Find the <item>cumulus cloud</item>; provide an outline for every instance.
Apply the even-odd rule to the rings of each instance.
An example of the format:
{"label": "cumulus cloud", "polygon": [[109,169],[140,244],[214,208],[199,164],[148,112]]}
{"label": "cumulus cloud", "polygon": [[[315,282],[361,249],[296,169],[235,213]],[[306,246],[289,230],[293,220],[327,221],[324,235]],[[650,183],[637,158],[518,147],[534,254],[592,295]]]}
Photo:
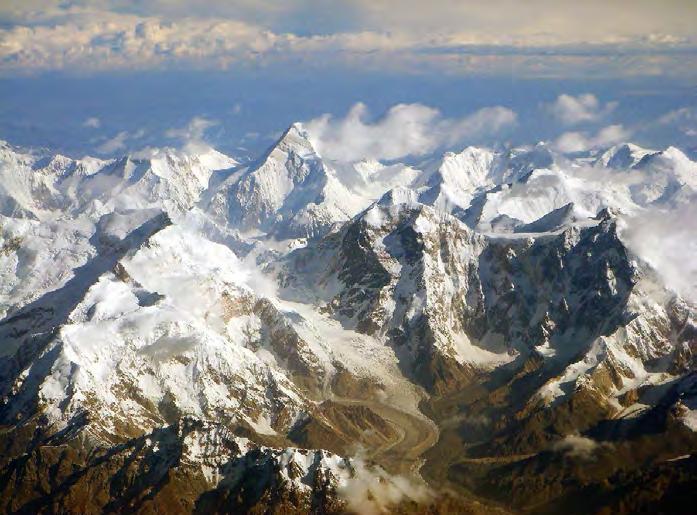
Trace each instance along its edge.
{"label": "cumulus cloud", "polygon": [[693,302],[697,302],[697,261],[684,257],[697,255],[697,197],[693,197],[692,202],[688,202],[672,210],[651,209],[636,216],[625,218],[620,228],[622,237],[632,251],[653,267],[663,280],[668,288]]}
{"label": "cumulus cloud", "polygon": [[594,134],[590,134],[586,132],[567,132],[563,134],[555,141],[553,145],[555,149],[563,153],[570,153],[583,152],[592,149],[608,147],[628,140],[632,132],[620,124],[604,127]]}
{"label": "cumulus cloud", "polygon": [[338,119],[326,114],[304,124],[314,145],[324,157],[342,161],[354,161],[364,159],[392,160],[408,156],[417,156],[429,154],[439,148],[476,142],[499,133],[516,123],[516,113],[507,108],[498,106],[482,109],[462,118],[446,118],[436,109],[420,104],[398,104],[389,109],[382,118],[371,122],[367,107],[360,102],[353,106],[345,117]]}
{"label": "cumulus cloud", "polygon": [[575,125],[580,123],[597,121],[613,111],[617,106],[618,102],[609,102],[603,105],[595,95],[587,93],[576,96],[565,94],[560,95],[555,101],[547,106],[550,113],[565,125]]}
{"label": "cumulus cloud", "polygon": [[83,123],[84,127],[97,129],[101,126],[101,122],[99,118],[95,117],[88,117]]}

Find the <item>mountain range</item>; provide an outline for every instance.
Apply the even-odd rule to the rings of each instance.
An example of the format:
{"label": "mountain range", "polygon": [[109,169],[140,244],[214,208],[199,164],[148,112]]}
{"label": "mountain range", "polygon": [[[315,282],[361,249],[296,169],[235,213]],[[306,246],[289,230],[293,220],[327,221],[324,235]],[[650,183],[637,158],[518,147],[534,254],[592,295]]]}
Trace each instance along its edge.
{"label": "mountain range", "polygon": [[265,154],[244,163],[207,147],[197,153],[157,148],[111,160],[45,155],[0,143],[0,501],[4,512],[331,513],[581,513],[688,512],[697,476],[697,271],[691,267],[697,190],[697,164],[676,148],[650,150],[628,143],[593,152],[564,156],[545,144],[496,150],[475,147],[405,162],[338,162],[322,158],[309,131],[297,122]]}

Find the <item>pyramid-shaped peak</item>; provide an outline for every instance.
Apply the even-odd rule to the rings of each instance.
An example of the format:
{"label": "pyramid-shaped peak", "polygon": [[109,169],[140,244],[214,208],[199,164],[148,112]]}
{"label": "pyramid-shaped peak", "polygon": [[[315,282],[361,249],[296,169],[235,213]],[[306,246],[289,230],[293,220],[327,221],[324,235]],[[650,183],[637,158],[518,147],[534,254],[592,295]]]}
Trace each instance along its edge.
{"label": "pyramid-shaped peak", "polygon": [[279,150],[285,153],[294,153],[303,156],[311,154],[318,154],[312,144],[308,133],[300,122],[295,122],[286,130],[280,138],[273,146],[271,152],[275,150]]}

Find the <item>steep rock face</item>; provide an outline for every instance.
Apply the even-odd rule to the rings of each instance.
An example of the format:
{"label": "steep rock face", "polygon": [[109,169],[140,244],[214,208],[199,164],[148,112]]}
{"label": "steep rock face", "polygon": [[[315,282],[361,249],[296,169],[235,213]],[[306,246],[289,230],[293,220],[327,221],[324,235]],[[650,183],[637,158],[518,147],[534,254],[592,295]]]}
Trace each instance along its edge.
{"label": "steep rock face", "polygon": [[331,376],[335,371],[332,361],[331,352],[328,348],[317,347],[304,340],[294,325],[291,317],[287,317],[280,309],[267,299],[258,299],[250,312],[257,318],[256,331],[250,334],[250,347],[258,351],[262,349],[268,349],[277,363],[283,363],[284,368],[289,372],[295,383],[301,385],[310,395],[321,395],[327,388],[327,384]]}
{"label": "steep rock face", "polygon": [[[693,370],[692,357],[697,349],[694,306],[689,306],[681,299],[666,295],[656,296],[657,287],[647,277],[640,277],[627,300],[626,312],[630,319],[613,330],[606,330],[594,340],[588,349],[570,360],[561,371],[546,381],[521,412],[523,416],[537,412],[533,417],[536,424],[574,427],[578,432],[592,428],[602,420],[611,419],[622,420],[626,428],[639,426],[657,404],[674,405],[678,400],[667,394],[673,384],[680,384]],[[589,411],[573,414],[573,405],[590,401]]]}
{"label": "steep rock face", "polygon": [[[501,365],[519,354],[537,353],[549,359],[548,373],[590,350],[596,339],[643,324],[647,327],[666,324],[668,307],[661,307],[659,316],[636,301],[644,295],[633,293],[639,274],[618,235],[615,220],[610,216],[535,237],[485,237],[475,233],[453,217],[440,214],[397,190],[353,220],[340,231],[315,244],[292,253],[282,275],[289,296],[315,295],[344,326],[385,339],[396,351],[404,371],[429,389],[440,389],[462,375],[465,369]],[[668,352],[661,340],[648,343],[660,356]],[[651,353],[644,348],[641,360],[649,360]],[[313,285],[313,291],[307,291],[306,285]]]}
{"label": "steep rock face", "polygon": [[[287,277],[290,286],[301,286],[307,279],[312,284],[343,285],[335,296],[327,288],[326,307],[346,327],[387,340],[395,350],[403,370],[410,376],[420,376],[433,387],[436,371],[421,371],[419,367],[440,367],[435,363],[444,360],[453,367],[443,366],[443,373],[463,373],[467,364],[489,359],[505,359],[474,347],[462,332],[462,318],[466,316],[468,283],[475,271],[476,255],[482,240],[454,218],[417,203],[400,203],[400,195],[409,193],[397,190],[360,215],[338,233],[327,238],[315,248],[301,249],[291,256],[291,267]],[[314,251],[317,262],[330,264],[329,268],[312,270],[305,267],[305,262],[315,266]]]}
{"label": "steep rock face", "polygon": [[556,235],[544,235],[537,238],[491,238],[490,244],[480,256],[480,274],[483,279],[483,298],[485,319],[479,322],[479,326],[499,335],[513,348],[529,349],[539,346],[549,347],[553,353],[573,354],[584,347],[579,343],[593,334],[600,334],[624,324],[626,302],[635,282],[634,273],[624,246],[618,238],[615,223],[609,218],[587,228],[571,227]]}

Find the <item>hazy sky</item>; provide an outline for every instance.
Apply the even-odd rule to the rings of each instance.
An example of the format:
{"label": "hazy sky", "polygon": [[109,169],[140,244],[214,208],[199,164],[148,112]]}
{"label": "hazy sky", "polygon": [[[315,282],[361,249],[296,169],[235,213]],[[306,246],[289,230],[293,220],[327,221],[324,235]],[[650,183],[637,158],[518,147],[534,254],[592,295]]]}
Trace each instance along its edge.
{"label": "hazy sky", "polygon": [[[429,0],[288,0],[282,1],[238,0],[94,0],[90,1],[0,0],[0,137],[21,145],[40,145],[75,153],[91,151],[108,155],[151,145],[178,145],[196,126],[196,135],[228,150],[259,149],[294,119],[308,121],[334,139],[356,127],[379,134],[405,116],[423,130],[458,134],[418,148],[421,153],[434,146],[546,139],[569,151],[598,146],[626,137],[657,145],[672,143],[688,147],[695,134],[695,81],[697,77],[697,2],[690,0],[587,0],[583,2],[556,0]],[[389,111],[398,103],[414,104],[410,108]]]}

